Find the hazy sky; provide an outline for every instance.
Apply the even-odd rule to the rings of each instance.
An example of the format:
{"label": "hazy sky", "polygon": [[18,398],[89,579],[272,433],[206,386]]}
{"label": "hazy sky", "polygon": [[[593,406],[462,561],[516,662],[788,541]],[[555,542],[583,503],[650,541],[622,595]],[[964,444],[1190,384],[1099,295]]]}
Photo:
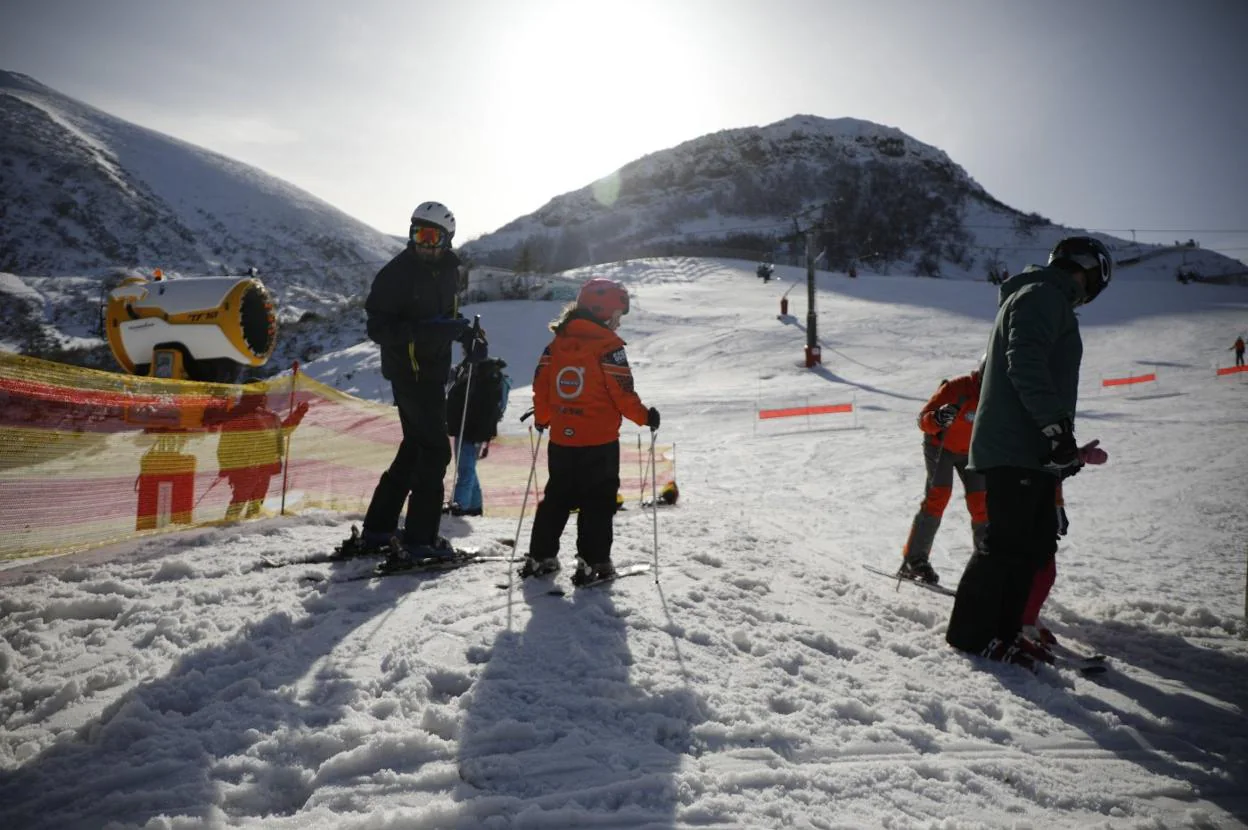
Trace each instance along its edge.
{"label": "hazy sky", "polygon": [[1156,242],[1196,236],[1205,245],[1248,259],[1248,3],[1243,0],[981,0],[862,0],[394,0],[5,0],[0,6],[0,64],[108,112],[261,167],[388,233],[404,234],[412,207],[427,198],[446,202],[459,216],[458,243],[492,230],[645,154],[721,129],[767,124],[798,113],[866,119],[897,128],[946,152],[999,200],[1063,223]]}

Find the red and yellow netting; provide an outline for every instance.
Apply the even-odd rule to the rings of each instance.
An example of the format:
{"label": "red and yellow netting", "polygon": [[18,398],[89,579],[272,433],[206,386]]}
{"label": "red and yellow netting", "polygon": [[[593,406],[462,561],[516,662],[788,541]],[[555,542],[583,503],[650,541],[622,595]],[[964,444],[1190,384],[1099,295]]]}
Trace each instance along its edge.
{"label": "red and yellow netting", "polygon": [[[402,433],[395,408],[354,398],[296,372],[245,387],[122,375],[0,353],[0,560],[59,553],[123,540],[134,536],[316,508],[350,512],[364,511],[380,473],[390,464]],[[498,437],[478,467],[487,516],[518,516],[533,459],[529,437]],[[627,501],[637,497],[650,479],[648,442],[634,445],[621,437],[621,489]],[[659,488],[672,479],[671,448],[656,448]],[[538,459],[538,480],[545,481],[545,449]]]}

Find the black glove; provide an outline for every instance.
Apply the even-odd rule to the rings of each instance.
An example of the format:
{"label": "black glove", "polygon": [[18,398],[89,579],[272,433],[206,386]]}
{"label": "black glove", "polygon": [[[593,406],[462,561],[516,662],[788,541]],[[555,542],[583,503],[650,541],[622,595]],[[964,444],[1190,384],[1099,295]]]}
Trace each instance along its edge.
{"label": "black glove", "polygon": [[544,432],[548,428],[548,424],[539,423],[535,423],[535,427],[539,434]]}
{"label": "black glove", "polygon": [[655,407],[649,407],[647,414],[647,420],[646,425],[653,431],[657,431],[660,425],[660,413]]}
{"label": "black glove", "polygon": [[1068,533],[1069,525],[1069,521],[1064,506],[1056,506],[1057,526],[1057,534],[1058,538],[1064,537]]}
{"label": "black glove", "polygon": [[943,429],[947,428],[952,424],[956,417],[959,408],[954,404],[945,404],[934,411],[933,416],[935,423]]}
{"label": "black glove", "polygon": [[1069,468],[1076,467],[1080,464],[1078,449],[1073,434],[1073,425],[1070,419],[1064,419],[1045,427],[1041,430],[1049,442],[1049,453],[1045,463],[1047,467],[1054,471],[1064,471]]}
{"label": "black glove", "polygon": [[446,336],[449,340],[460,341],[472,332],[472,322],[462,317],[453,318],[436,318],[423,324],[437,326]]}
{"label": "black glove", "polygon": [[460,341],[463,347],[465,359],[468,363],[475,364],[480,363],[488,358],[488,344],[484,337],[478,336],[473,336],[471,329],[468,337]]}
{"label": "black glove", "polygon": [[436,341],[451,342],[460,341],[466,333],[472,333],[472,323],[464,318],[436,317],[407,323],[407,340],[422,343],[427,343],[432,346]]}

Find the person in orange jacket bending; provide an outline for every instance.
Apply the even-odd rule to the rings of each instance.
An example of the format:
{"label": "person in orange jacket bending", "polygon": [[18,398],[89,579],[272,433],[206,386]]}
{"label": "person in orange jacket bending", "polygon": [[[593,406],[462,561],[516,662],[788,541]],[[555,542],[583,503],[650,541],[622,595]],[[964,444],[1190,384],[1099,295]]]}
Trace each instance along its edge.
{"label": "person in orange jacket bending", "polygon": [[963,485],[968,509],[971,515],[973,539],[976,551],[982,549],[987,527],[986,486],[984,476],[967,468],[970,437],[979,400],[982,365],[970,373],[943,382],[921,411],[918,420],[919,427],[925,435],[924,452],[927,473],[925,494],[913,522],[898,576],[936,585],[940,580],[929,560],[931,547],[952,493],[953,474],[956,469]]}
{"label": "person in orange jacket bending", "polygon": [[533,393],[535,422],[539,431],[549,430],[548,480],[531,529],[529,553],[520,571],[521,578],[558,572],[560,539],[572,510],[579,508],[577,523],[577,569],[572,581],[577,586],[613,575],[611,556],[620,460],[619,431],[623,417],[656,431],[661,420],[657,409],[646,407],[636,393],[622,338],[614,333],[629,310],[629,295],[623,284],[596,277],[585,283],[577,297],[550,326],[555,336],[541,356],[534,374]]}

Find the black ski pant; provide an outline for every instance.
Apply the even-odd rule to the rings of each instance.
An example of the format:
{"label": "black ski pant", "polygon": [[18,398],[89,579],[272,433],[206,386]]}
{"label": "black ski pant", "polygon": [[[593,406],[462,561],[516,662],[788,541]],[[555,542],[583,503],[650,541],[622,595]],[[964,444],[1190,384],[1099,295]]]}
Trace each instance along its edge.
{"label": "black ski pant", "polygon": [[994,638],[1011,643],[1021,629],[1023,616],[1036,572],[1056,554],[1057,518],[1055,504],[1057,476],[1036,470],[1004,467],[986,470],[988,527],[986,538],[986,551],[973,554],[960,580],[946,635],[948,644],[965,651],[981,655]]}
{"label": "black ski pant", "polygon": [[560,549],[560,540],[572,509],[579,509],[577,520],[577,555],[588,564],[595,565],[610,561],[613,540],[613,521],[619,484],[620,444],[616,441],[608,444],[585,447],[569,447],[552,443],[548,445],[548,479],[542,500],[538,505],[531,533],[529,555],[537,559],[556,557]]}
{"label": "black ski pant", "polygon": [[392,384],[395,403],[398,408],[403,437],[394,459],[377,484],[364,520],[364,531],[391,533],[397,529],[398,520],[405,499],[408,507],[401,541],[409,545],[432,545],[438,536],[444,496],[443,479],[451,458],[451,451],[446,420],[446,402],[444,384],[417,381],[412,383]]}

